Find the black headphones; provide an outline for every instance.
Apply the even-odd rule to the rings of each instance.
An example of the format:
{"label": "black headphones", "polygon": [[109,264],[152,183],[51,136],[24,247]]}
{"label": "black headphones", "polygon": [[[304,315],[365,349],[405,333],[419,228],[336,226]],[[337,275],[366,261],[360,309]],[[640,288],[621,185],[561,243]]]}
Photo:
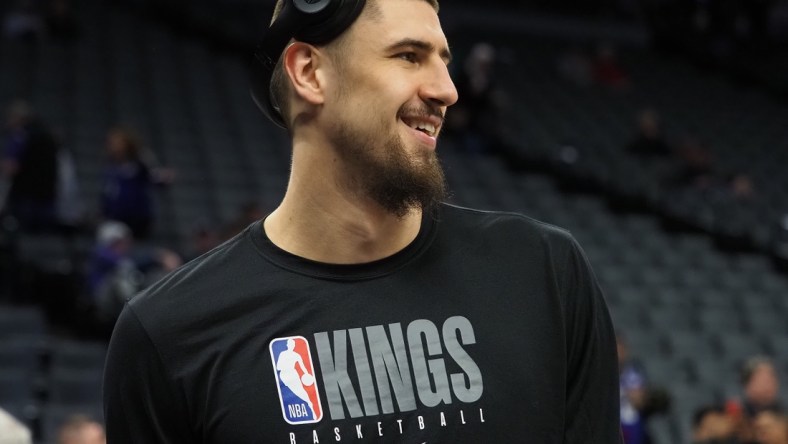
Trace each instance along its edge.
{"label": "black headphones", "polygon": [[276,66],[288,42],[292,39],[315,45],[326,44],[339,36],[358,18],[367,0],[285,0],[280,14],[267,31],[255,52],[251,72],[251,91],[253,99],[264,115],[280,127],[286,127],[277,104],[271,97],[271,81]]}

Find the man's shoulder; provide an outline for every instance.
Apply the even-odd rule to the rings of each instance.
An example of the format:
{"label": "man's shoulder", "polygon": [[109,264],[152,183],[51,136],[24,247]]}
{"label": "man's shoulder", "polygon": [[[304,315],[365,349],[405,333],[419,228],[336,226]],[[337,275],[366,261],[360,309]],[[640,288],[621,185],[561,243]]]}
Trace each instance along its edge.
{"label": "man's shoulder", "polygon": [[247,237],[245,230],[212,250],[190,261],[133,297],[127,304],[140,316],[166,316],[174,311],[180,313],[199,310],[200,307],[213,306],[227,296],[227,289],[232,287],[228,284],[242,281],[245,265],[253,261],[256,253]]}
{"label": "man's shoulder", "polygon": [[519,237],[525,239],[538,239],[549,242],[568,243],[574,243],[574,238],[568,230],[533,218],[522,213],[507,211],[496,211],[473,209],[444,203],[442,210],[446,224],[450,227],[484,236]]}

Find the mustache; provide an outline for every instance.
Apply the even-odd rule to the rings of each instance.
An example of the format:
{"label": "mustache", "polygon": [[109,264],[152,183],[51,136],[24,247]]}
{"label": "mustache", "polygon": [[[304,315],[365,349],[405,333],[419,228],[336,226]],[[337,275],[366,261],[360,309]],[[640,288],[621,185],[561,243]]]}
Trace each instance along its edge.
{"label": "mustache", "polygon": [[412,118],[425,117],[435,117],[441,120],[441,127],[445,121],[445,113],[438,107],[431,106],[425,103],[423,106],[410,106],[401,108],[398,114],[399,118],[404,116]]}

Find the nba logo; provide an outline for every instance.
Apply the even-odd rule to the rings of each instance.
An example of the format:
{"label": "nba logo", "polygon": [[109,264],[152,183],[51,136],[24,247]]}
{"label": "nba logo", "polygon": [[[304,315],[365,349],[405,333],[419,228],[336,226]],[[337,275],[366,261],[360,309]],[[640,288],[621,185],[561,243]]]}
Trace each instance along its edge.
{"label": "nba logo", "polygon": [[283,414],[285,421],[290,424],[307,424],[319,422],[323,414],[319,394],[314,375],[314,369],[309,345],[306,339],[300,336],[273,339],[270,344],[270,351]]}

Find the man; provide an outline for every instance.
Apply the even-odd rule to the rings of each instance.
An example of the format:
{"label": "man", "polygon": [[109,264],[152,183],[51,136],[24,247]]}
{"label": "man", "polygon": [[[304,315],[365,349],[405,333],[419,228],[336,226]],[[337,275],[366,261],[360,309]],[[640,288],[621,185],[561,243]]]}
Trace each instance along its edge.
{"label": "man", "polygon": [[[291,443],[366,442],[449,443],[620,443],[618,387],[614,335],[604,301],[584,254],[567,232],[515,214],[487,213],[438,204],[446,188],[435,150],[445,111],[458,97],[447,68],[451,55],[437,15],[437,2],[425,0],[368,0],[363,12],[340,37],[322,46],[295,40],[284,50],[273,92],[294,145],[291,178],[282,203],[274,212],[219,248],[184,267],[132,300],[121,315],[110,348],[105,378],[105,411],[110,442]],[[279,356],[291,347],[307,366],[301,386],[313,402],[314,411],[288,389],[276,367]]]}

